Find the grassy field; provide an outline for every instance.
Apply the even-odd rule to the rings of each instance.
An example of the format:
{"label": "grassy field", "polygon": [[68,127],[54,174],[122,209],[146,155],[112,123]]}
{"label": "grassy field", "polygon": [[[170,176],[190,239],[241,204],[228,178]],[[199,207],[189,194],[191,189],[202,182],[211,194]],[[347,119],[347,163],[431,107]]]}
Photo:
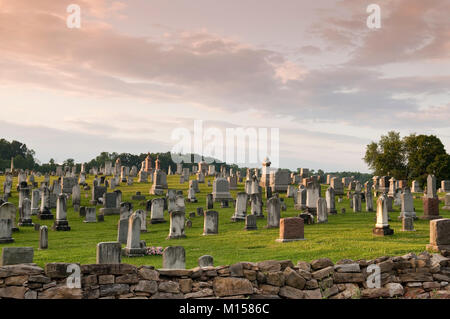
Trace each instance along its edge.
{"label": "grassy field", "polygon": [[[390,225],[395,231],[394,236],[376,237],[371,234],[375,223],[375,213],[353,213],[349,206],[349,201],[345,196],[342,203],[336,203],[339,214],[330,216],[327,224],[305,225],[305,241],[286,243],[279,243],[275,241],[279,234],[279,229],[265,229],[266,219],[258,220],[258,231],[244,231],[244,222],[230,222],[235,208],[220,209],[220,203],[215,203],[214,210],[219,212],[219,235],[203,236],[203,217],[192,218],[192,228],[186,228],[186,239],[166,240],[169,226],[169,217],[165,211],[166,223],[147,226],[148,232],[141,234],[141,239],[146,241],[147,246],[184,246],[186,250],[186,265],[188,269],[197,266],[197,258],[206,254],[214,256],[215,265],[224,265],[242,261],[256,262],[271,259],[289,259],[295,262],[299,260],[309,261],[322,257],[328,257],[335,262],[343,258],[358,259],[369,259],[386,255],[402,255],[409,252],[421,253],[429,241],[429,221],[419,220],[415,221],[415,232],[401,232],[401,222],[397,219],[400,207],[394,207],[395,211],[390,214]],[[96,243],[104,241],[116,241],[118,216],[105,216],[105,222],[87,224],[73,210],[71,200],[68,200],[68,218],[71,228],[70,232],[54,231],[50,229],[53,221],[42,221],[33,216],[33,222],[49,226],[49,248],[45,250],[38,250],[39,232],[29,227],[21,227],[19,232],[13,233],[14,243],[8,244],[0,244],[0,248],[8,246],[35,247],[34,262],[41,266],[49,262],[70,262],[87,264],[96,262]],[[149,199],[157,196],[149,195],[150,183],[136,183],[132,186],[127,186],[123,183],[119,188],[123,193],[123,200],[132,202],[135,210],[145,209],[144,202],[131,201],[131,196],[139,191]],[[208,176],[205,184],[199,184],[201,192],[197,194],[198,203],[186,203],[186,213],[193,212],[200,206],[205,207],[206,194],[212,192],[212,187],[207,187],[207,180],[214,180]],[[162,256],[148,256],[136,258],[123,257],[122,262],[137,265],[151,265],[158,268],[162,266]],[[183,190],[187,198],[188,183],[179,184],[179,176],[168,176],[169,188]],[[294,217],[300,213],[294,209],[293,198],[286,199],[288,210],[281,213],[281,217]],[[15,189],[18,181],[15,177],[13,184],[13,193],[9,201],[17,205],[18,201],[18,194]],[[91,191],[82,191],[82,206],[89,206]],[[422,201],[417,197],[415,204],[417,217],[423,214]],[[240,183],[237,190],[231,191],[233,196],[244,189],[244,184]],[[441,210],[440,215],[450,219],[450,212]],[[4,176],[0,176],[0,186],[4,181]],[[87,182],[92,185],[92,175]],[[322,185],[323,195],[327,185]],[[341,215],[343,206],[347,212]],[[43,176],[36,181],[43,181]]]}

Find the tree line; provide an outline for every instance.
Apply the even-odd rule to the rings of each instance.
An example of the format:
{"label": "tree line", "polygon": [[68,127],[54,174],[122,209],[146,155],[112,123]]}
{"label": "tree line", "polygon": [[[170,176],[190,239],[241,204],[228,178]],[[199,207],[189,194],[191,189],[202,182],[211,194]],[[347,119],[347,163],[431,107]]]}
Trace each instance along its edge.
{"label": "tree line", "polygon": [[364,160],[375,175],[382,176],[391,176],[398,180],[418,180],[421,185],[424,185],[428,174],[434,174],[438,182],[450,179],[450,156],[446,151],[444,146],[440,139],[434,135],[423,135],[411,134],[402,138],[398,132],[390,131],[386,135],[382,135],[378,142],[372,142],[366,146],[366,151]]}

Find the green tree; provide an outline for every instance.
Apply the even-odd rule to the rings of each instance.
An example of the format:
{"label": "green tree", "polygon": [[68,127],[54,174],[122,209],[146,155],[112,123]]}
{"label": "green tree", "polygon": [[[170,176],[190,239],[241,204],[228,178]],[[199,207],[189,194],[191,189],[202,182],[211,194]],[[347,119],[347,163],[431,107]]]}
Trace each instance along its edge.
{"label": "green tree", "polygon": [[379,142],[373,142],[367,145],[364,159],[374,174],[379,176],[386,175],[392,176],[398,179],[416,179],[423,185],[428,174],[434,174],[438,181],[450,178],[450,155],[446,153],[445,148],[439,138],[433,135],[420,135],[412,134],[401,139],[399,133],[391,131],[386,136],[382,136]]}
{"label": "green tree", "polygon": [[387,135],[383,135],[378,143],[373,142],[367,145],[364,160],[375,175],[383,176],[387,175],[395,177],[397,179],[405,179],[407,176],[407,169],[405,151],[404,143],[400,137],[400,133],[390,131]]}

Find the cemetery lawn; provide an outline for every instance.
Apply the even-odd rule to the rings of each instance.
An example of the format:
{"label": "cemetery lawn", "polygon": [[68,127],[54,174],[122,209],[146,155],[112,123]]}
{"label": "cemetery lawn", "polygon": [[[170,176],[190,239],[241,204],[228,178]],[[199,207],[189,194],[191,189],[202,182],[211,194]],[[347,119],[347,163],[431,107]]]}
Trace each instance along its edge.
{"label": "cemetery lawn", "polygon": [[[141,238],[149,246],[183,246],[186,250],[186,268],[197,267],[197,259],[203,255],[213,255],[215,266],[231,264],[242,261],[256,262],[270,259],[291,260],[295,263],[300,260],[309,261],[326,256],[334,262],[344,258],[355,259],[371,259],[382,256],[396,256],[411,252],[418,253],[424,251],[429,241],[429,221],[419,219],[414,222],[415,232],[401,232],[401,221],[397,219],[400,207],[393,206],[395,211],[390,213],[390,225],[394,232],[394,236],[376,237],[371,234],[375,223],[375,212],[365,212],[365,202],[362,203],[363,212],[355,213],[350,209],[349,200],[345,197],[341,203],[335,202],[338,214],[329,216],[327,224],[305,225],[305,240],[287,243],[279,243],[275,241],[279,234],[279,229],[265,229],[266,219],[257,220],[258,231],[244,231],[244,222],[232,222],[230,219],[235,209],[230,202],[230,208],[220,209],[220,203],[214,203],[214,210],[219,211],[219,235],[203,236],[203,217],[196,216],[192,221],[192,228],[186,228],[186,239],[166,240],[169,230],[169,219],[167,211],[164,212],[166,223],[160,224],[148,224],[146,233],[141,233]],[[8,244],[0,244],[0,248],[13,246],[34,248],[34,262],[42,267],[47,263],[56,262],[91,264],[96,263],[96,246],[98,242],[117,241],[117,229],[118,215],[105,216],[105,222],[95,223],[83,223],[84,219],[74,212],[70,198],[68,204],[68,219],[71,231],[55,231],[51,229],[53,221],[40,220],[33,215],[33,222],[49,226],[49,248],[45,250],[38,250],[39,232],[32,227],[20,227],[19,231],[13,233],[14,243]],[[145,202],[132,201],[130,197],[139,191],[149,199],[157,197],[149,194],[151,183],[136,183],[132,186],[127,186],[123,182],[119,188],[123,193],[123,201],[129,201],[133,203],[134,210],[145,209]],[[206,183],[199,184],[201,192],[197,194],[198,203],[186,203],[186,216],[196,211],[196,207],[202,206],[205,210],[206,194],[212,192],[212,187],[207,187],[207,180],[213,181],[213,177],[206,177]],[[162,267],[162,256],[147,256],[135,258],[122,257],[122,262],[137,265],[149,265],[158,268]],[[170,175],[168,179],[169,188],[182,190],[187,199],[188,183],[180,184],[178,175]],[[294,209],[293,198],[286,199],[288,210],[281,212],[281,217],[296,217],[300,212]],[[81,189],[81,206],[88,206],[92,192]],[[422,216],[423,212],[420,194],[413,194],[417,197],[414,201],[417,217]],[[18,205],[17,176],[13,182],[11,202]],[[238,190],[231,190],[234,199],[238,191],[244,191],[244,183],[238,183]],[[445,218],[450,218],[450,211],[440,210],[440,215]],[[87,183],[92,186],[93,176],[89,176]],[[328,186],[322,184],[322,197]],[[5,180],[5,176],[0,176],[0,186]],[[267,218],[265,203],[262,211]],[[347,213],[341,214],[341,208],[345,208]],[[44,177],[35,178],[40,183]],[[56,178],[51,176],[51,183]],[[148,213],[147,220],[151,219]]]}

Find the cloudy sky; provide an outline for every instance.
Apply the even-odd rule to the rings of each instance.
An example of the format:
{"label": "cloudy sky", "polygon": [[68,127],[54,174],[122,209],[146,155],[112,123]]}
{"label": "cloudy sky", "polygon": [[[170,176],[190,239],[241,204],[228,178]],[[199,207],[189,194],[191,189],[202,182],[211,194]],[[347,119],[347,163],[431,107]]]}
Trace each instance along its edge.
{"label": "cloudy sky", "polygon": [[[362,159],[367,144],[389,130],[396,130],[404,135],[412,133],[437,134],[450,151],[450,1],[446,0],[238,0],[57,0],[0,0],[0,137],[22,141],[35,150],[38,159],[46,163],[51,157],[60,162],[72,157],[78,162],[87,161],[102,151],[134,153],[168,151],[178,142],[171,138],[174,129],[183,128],[192,131],[195,119],[202,120],[205,128],[215,128],[225,133],[226,128],[279,128],[279,166],[288,168],[307,167],[315,169],[369,171]],[[373,2],[381,7],[381,29],[373,30],[367,27],[367,6]],[[71,29],[66,26],[68,4],[79,4],[81,11],[81,29]]]}

